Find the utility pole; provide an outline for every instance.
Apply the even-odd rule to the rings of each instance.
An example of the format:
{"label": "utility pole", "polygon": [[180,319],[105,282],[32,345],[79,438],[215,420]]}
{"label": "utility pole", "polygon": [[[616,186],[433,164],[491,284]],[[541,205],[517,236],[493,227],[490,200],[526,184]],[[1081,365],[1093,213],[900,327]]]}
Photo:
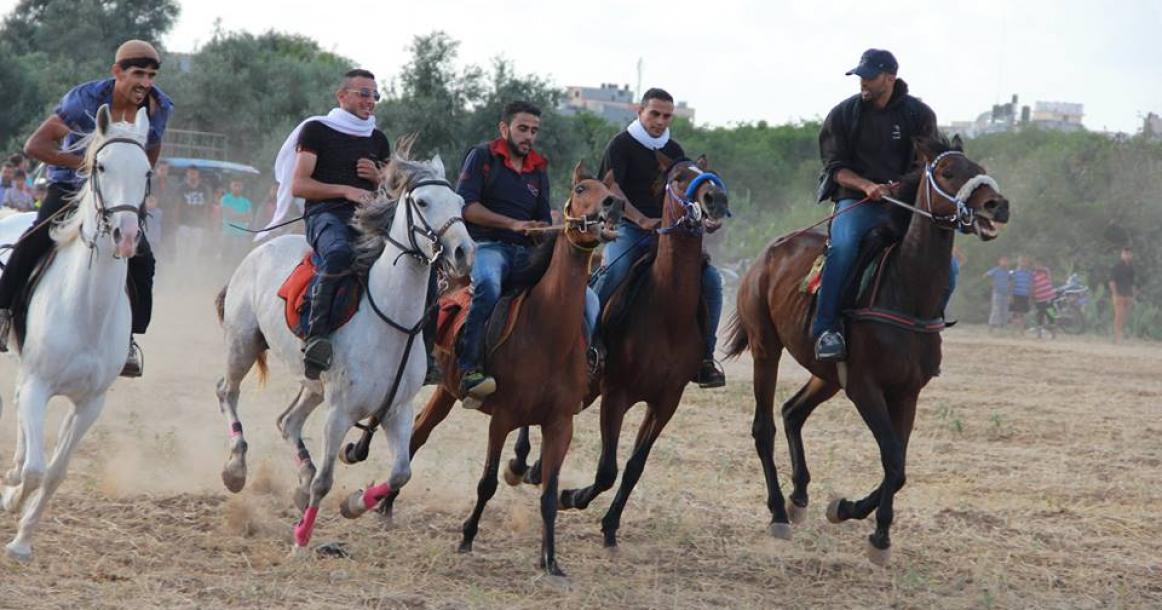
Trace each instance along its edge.
{"label": "utility pole", "polygon": [[634,100],[640,100],[642,93],[642,81],[643,61],[640,56],[636,64],[637,76],[637,80],[635,96]]}

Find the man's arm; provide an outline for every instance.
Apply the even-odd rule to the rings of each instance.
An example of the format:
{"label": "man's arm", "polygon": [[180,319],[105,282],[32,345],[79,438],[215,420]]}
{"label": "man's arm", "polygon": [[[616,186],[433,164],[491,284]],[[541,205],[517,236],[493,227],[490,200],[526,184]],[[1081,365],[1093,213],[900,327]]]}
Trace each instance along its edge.
{"label": "man's arm", "polygon": [[873,200],[880,200],[884,195],[891,196],[891,188],[886,184],[878,184],[859,175],[854,171],[848,168],[840,168],[835,175],[835,179],[837,183],[846,188],[864,193],[869,198]]}
{"label": "man's arm", "polygon": [[70,129],[58,115],[53,114],[44,121],[34,132],[25,143],[24,150],[25,154],[46,164],[75,169],[80,168],[84,159],[79,155],[62,151],[59,144],[70,133]]}
{"label": "man's arm", "polygon": [[315,153],[304,150],[300,150],[297,154],[292,180],[292,195],[309,200],[344,199],[360,204],[369,202],[373,196],[371,192],[345,185],[338,185],[325,183],[315,180],[312,176],[317,163],[317,157]]}
{"label": "man's arm", "polygon": [[469,223],[484,227],[506,230],[524,234],[529,229],[546,225],[540,221],[520,221],[490,210],[479,202],[471,202],[466,204],[463,213],[464,220]]}

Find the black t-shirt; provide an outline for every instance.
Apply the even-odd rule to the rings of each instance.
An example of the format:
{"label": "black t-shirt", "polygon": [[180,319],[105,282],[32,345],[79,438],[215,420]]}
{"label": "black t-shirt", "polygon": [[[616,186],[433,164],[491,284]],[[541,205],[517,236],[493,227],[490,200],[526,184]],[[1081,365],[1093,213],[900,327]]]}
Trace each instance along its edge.
{"label": "black t-shirt", "polygon": [[183,182],[178,188],[178,204],[181,208],[179,213],[180,225],[189,227],[208,228],[213,226],[213,213],[214,203],[210,186],[203,181],[193,186]]}
{"label": "black t-shirt", "polygon": [[1128,297],[1133,295],[1133,288],[1135,280],[1133,264],[1120,260],[1111,268],[1111,279],[1114,283],[1117,296]]}
{"label": "black t-shirt", "polygon": [[[603,177],[610,168],[614,173],[614,178],[631,204],[646,216],[652,218],[661,218],[664,198],[664,171],[669,168],[662,168],[660,160],[654,151],[639,143],[627,131],[622,131],[611,140],[606,148],[598,175]],[[686,157],[683,149],[672,137],[659,152],[671,161]]]}
{"label": "black t-shirt", "polygon": [[[384,133],[376,128],[369,137],[352,136],[337,131],[318,121],[312,121],[304,125],[299,137],[297,150],[314,153],[317,157],[316,165],[311,177],[316,181],[328,184],[350,186],[370,191],[376,190],[376,184],[359,177],[356,168],[359,159],[367,158],[381,164],[390,161],[390,145]],[[315,210],[321,205],[328,209],[344,209],[353,211],[353,203],[345,199],[306,201],[308,210]]]}

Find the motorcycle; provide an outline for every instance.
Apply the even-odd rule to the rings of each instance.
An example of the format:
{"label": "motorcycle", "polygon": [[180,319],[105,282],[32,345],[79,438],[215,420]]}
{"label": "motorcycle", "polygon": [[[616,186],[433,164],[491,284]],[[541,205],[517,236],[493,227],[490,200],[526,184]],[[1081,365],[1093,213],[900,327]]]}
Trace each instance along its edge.
{"label": "motorcycle", "polygon": [[1057,328],[1066,333],[1075,335],[1083,333],[1086,329],[1087,325],[1085,310],[1090,300],[1090,290],[1081,280],[1077,273],[1070,275],[1065,284],[1056,288],[1056,296],[1052,303]]}

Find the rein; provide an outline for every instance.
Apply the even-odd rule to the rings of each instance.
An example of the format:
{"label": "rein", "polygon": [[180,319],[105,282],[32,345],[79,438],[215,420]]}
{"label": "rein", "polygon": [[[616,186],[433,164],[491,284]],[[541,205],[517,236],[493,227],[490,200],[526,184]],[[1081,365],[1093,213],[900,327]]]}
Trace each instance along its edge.
{"label": "rein", "polygon": [[[453,216],[438,230],[433,230],[426,217],[417,210],[418,205],[413,196],[414,190],[424,186],[442,186],[454,190],[451,184],[443,179],[427,179],[411,184],[402,200],[404,204],[407,218],[408,238],[408,244],[404,244],[397,241],[390,235],[390,229],[385,237],[386,241],[399,248],[402,252],[396,257],[394,265],[404,255],[410,256],[422,264],[428,266],[434,263],[443,253],[443,248],[440,241],[444,234],[456,224],[464,224],[463,218],[459,216]],[[426,255],[417,242],[417,236],[427,239],[432,248],[432,256]],[[417,228],[415,220],[418,216],[421,226]]]}

